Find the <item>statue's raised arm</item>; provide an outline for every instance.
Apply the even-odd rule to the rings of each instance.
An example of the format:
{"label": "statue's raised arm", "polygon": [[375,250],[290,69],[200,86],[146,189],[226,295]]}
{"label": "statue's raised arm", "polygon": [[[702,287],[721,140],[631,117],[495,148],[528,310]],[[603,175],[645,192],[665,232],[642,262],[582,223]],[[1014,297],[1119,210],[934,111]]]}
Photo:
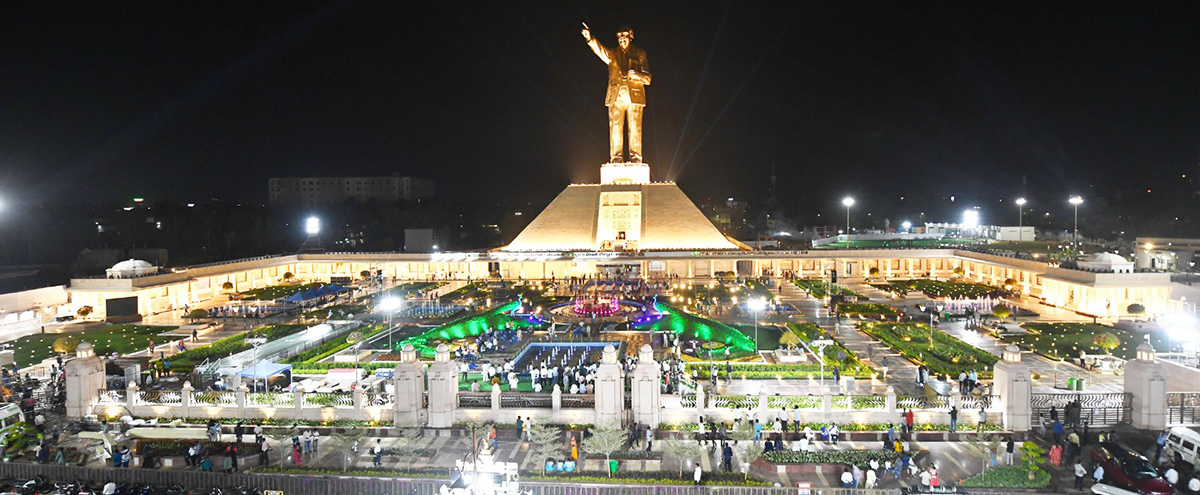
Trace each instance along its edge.
{"label": "statue's raised arm", "polygon": [[605,64],[611,64],[611,59],[608,54],[608,49],[601,44],[591,36],[590,30],[586,23],[583,23],[582,35],[589,46],[593,51]]}

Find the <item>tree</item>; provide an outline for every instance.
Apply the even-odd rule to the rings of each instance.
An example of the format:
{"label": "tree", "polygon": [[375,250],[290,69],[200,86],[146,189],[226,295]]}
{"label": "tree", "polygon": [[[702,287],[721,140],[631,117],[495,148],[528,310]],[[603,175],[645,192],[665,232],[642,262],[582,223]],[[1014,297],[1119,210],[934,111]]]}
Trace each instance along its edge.
{"label": "tree", "polygon": [[200,319],[208,317],[208,313],[207,310],[201,309],[192,309],[187,313],[186,317],[190,320],[194,321]]}
{"label": "tree", "polygon": [[81,319],[85,319],[94,312],[94,307],[86,305],[81,307],[77,310],[77,314]]}
{"label": "tree", "polygon": [[231,282],[226,281],[228,282],[224,282],[221,286],[221,289],[226,292],[231,292],[234,288],[234,284]]}
{"label": "tree", "polygon": [[672,438],[662,443],[664,452],[678,460],[680,468],[679,475],[682,479],[685,463],[694,456],[698,455],[700,449],[700,445],[686,440],[682,440],[678,438]]}
{"label": "tree", "polygon": [[73,336],[64,336],[53,341],[52,345],[52,349],[59,354],[67,354],[73,352],[78,347],[79,343],[78,339]]}
{"label": "tree", "polygon": [[285,446],[285,442],[297,433],[294,426],[290,428],[274,428],[266,429],[265,434],[270,438],[275,441],[276,447],[280,452],[279,457],[280,466],[283,467],[288,456],[288,450]]}
{"label": "tree", "polygon": [[998,436],[986,433],[977,433],[966,438],[968,449],[974,454],[983,459],[983,473],[987,470],[991,453],[1000,447],[1001,442]]}
{"label": "tree", "polygon": [[961,267],[957,267],[953,269],[953,274],[959,277],[963,276],[965,272],[963,268]]}
{"label": "tree", "polygon": [[1134,303],[1127,306],[1127,312],[1132,315],[1139,316],[1145,313],[1146,310],[1144,305],[1136,303]]}
{"label": "tree", "polygon": [[779,346],[785,346],[790,351],[794,351],[796,346],[800,344],[801,340],[800,338],[793,330],[789,329],[782,334],[779,339]]}
{"label": "tree", "polygon": [[[627,437],[627,432],[619,426],[609,426],[595,426],[590,429],[591,436],[584,439],[583,446],[586,452],[605,455],[607,461],[611,461],[611,454],[622,449]],[[612,470],[608,468],[609,475],[611,478]]]}
{"label": "tree", "polygon": [[362,279],[366,279],[370,277],[370,271],[368,270],[364,270],[360,272],[360,276]]}
{"label": "tree", "polygon": [[875,267],[871,267],[868,272],[870,277],[875,277],[879,276],[880,272],[879,268]]}
{"label": "tree", "polygon": [[542,474],[545,475],[545,464],[546,460],[561,456],[565,451],[563,440],[562,432],[558,427],[537,423],[529,427],[529,437],[531,441],[535,446],[534,451],[535,459],[538,459],[542,468]]}
{"label": "tree", "polygon": [[1111,351],[1121,345],[1120,339],[1116,335],[1106,332],[1096,336],[1093,342],[1094,345],[1105,350],[1107,355],[1111,355]]}
{"label": "tree", "polygon": [[743,470],[745,479],[748,479],[749,465],[763,456],[764,450],[761,444],[747,441],[742,443],[740,450],[741,459],[743,464],[746,468]]}
{"label": "tree", "polygon": [[288,271],[283,274],[283,278],[285,282],[287,281],[291,281],[295,276],[292,272]]}
{"label": "tree", "polygon": [[[353,457],[357,455],[357,450],[360,442],[365,433],[363,429],[356,426],[349,428],[344,428],[333,430],[332,439],[336,446],[335,450],[344,453],[341,455],[342,461],[342,471],[346,471]],[[291,435],[288,431],[285,439]]]}
{"label": "tree", "polygon": [[423,433],[422,429],[418,428],[399,428],[399,435],[396,439],[393,456],[397,458],[400,466],[411,467],[420,456],[422,452],[417,448],[419,440]]}
{"label": "tree", "polygon": [[1045,472],[1045,469],[1039,464],[1044,464],[1047,460],[1043,457],[1046,453],[1046,449],[1039,446],[1033,442],[1027,441],[1022,443],[1020,449],[1022,452],[1021,460],[1029,470],[1028,478],[1033,481],[1039,472]]}
{"label": "tree", "polygon": [[1011,290],[1015,285],[1016,287],[1017,281],[1013,278],[1006,278],[1004,281],[1003,286],[1004,284],[1005,289]]}
{"label": "tree", "polygon": [[1007,305],[1003,304],[997,304],[993,306],[992,311],[993,315],[1002,321],[1009,317],[1011,314],[1011,310]]}

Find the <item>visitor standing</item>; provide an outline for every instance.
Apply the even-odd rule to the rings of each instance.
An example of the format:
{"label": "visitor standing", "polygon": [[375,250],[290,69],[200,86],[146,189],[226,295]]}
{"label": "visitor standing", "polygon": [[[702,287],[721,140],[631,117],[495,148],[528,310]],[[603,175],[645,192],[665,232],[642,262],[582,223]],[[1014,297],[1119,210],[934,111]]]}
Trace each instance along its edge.
{"label": "visitor standing", "polygon": [[695,486],[701,484],[702,474],[702,469],[700,463],[695,463],[695,467],[693,477]]}
{"label": "visitor standing", "polygon": [[1075,485],[1075,489],[1082,491],[1084,488],[1084,481],[1087,475],[1087,469],[1083,466],[1082,459],[1079,459],[1074,465]]}
{"label": "visitor standing", "polygon": [[1013,460],[1015,443],[1011,436],[1010,437],[1007,442],[1006,449],[1006,462],[1009,466],[1013,465]]}
{"label": "visitor standing", "polygon": [[957,432],[956,431],[958,423],[958,411],[956,406],[952,406],[952,407],[949,413],[950,421],[949,429],[951,433]]}

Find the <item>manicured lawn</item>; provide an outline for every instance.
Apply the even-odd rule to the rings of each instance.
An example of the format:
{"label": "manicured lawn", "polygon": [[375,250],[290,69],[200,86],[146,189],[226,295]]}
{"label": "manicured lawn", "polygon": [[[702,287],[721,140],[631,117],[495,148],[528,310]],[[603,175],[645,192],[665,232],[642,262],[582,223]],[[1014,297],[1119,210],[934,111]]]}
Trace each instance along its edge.
{"label": "manicured lawn", "polygon": [[[232,354],[250,349],[252,345],[245,343],[246,332],[216,341],[210,344],[195,348],[167,357],[166,361],[170,362],[170,370],[189,372],[196,366],[208,359],[218,359]],[[252,331],[251,334],[273,340],[296,333],[307,328],[305,325],[273,324]],[[158,366],[163,364],[162,360],[158,360],[154,362]]]}
{"label": "manicured lawn", "polygon": [[483,282],[472,282],[439,297],[439,301],[443,303],[448,303],[460,299],[474,298],[475,299],[486,298],[491,293],[484,286]]}
{"label": "manicured lawn", "polygon": [[309,284],[290,284],[270,286],[247,291],[240,294],[241,299],[250,300],[274,300],[284,298],[305,290],[313,289],[322,285],[321,283],[311,283]]}
{"label": "manicured lawn", "polygon": [[114,352],[124,354],[145,349],[152,340],[160,344],[167,340],[157,336],[177,328],[173,326],[123,325],[108,325],[77,333],[56,333],[27,335],[12,342],[18,367],[23,368],[38,363],[54,354],[52,348],[53,341],[61,337],[70,335],[78,339],[79,343],[88,342],[92,344],[97,355],[105,355]]}
{"label": "manicured lawn", "polygon": [[448,341],[477,336],[484,333],[489,329],[535,327],[540,325],[512,315],[508,313],[517,308],[519,304],[516,300],[496,307],[490,310],[461,317],[429,330],[418,336],[407,339],[396,345],[399,347],[407,343],[413,345],[422,358],[433,358],[435,354],[437,343],[441,341]]}
{"label": "manicured lawn", "polygon": [[823,298],[832,294],[841,294],[862,300],[867,298],[866,297],[841,285],[832,285],[823,280],[813,279],[798,279],[792,281],[796,286],[807,291],[812,297]]}
{"label": "manicured lawn", "polygon": [[930,327],[923,323],[889,323],[879,324],[867,322],[860,326],[868,334],[882,341],[910,361],[923,363],[935,373],[955,377],[961,372],[975,370],[981,378],[991,377],[992,367],[999,358],[976,348],[939,330],[933,330],[934,344],[930,344]]}
{"label": "manicured lawn", "polygon": [[[962,481],[961,485],[967,487],[992,488],[1046,488],[1051,480],[1049,473],[1044,470],[1038,472],[1034,479],[1030,480],[1028,476],[1029,470],[1026,466],[1002,466],[989,469],[985,472],[967,478]],[[968,466],[978,466],[980,459],[973,459],[967,462]]]}
{"label": "manicured lawn", "polygon": [[1158,352],[1165,352],[1167,348],[1167,340],[1164,332],[1158,331],[1144,333],[1130,332],[1103,325],[1084,323],[1027,323],[1021,326],[1029,333],[1017,335],[1007,335],[1001,338],[1006,342],[1014,343],[1023,348],[1031,350],[1052,359],[1064,358],[1070,360],[1077,357],[1081,350],[1089,354],[1102,354],[1106,351],[1094,345],[1096,336],[1105,333],[1111,333],[1121,341],[1121,345],[1112,351],[1112,355],[1124,359],[1134,359],[1136,355],[1136,347],[1145,340],[1145,335],[1149,334],[1151,344]]}
{"label": "manicured lawn", "polygon": [[894,318],[897,314],[896,310],[889,306],[881,304],[863,303],[840,303],[835,306],[839,314],[847,316],[860,316],[877,317]]}

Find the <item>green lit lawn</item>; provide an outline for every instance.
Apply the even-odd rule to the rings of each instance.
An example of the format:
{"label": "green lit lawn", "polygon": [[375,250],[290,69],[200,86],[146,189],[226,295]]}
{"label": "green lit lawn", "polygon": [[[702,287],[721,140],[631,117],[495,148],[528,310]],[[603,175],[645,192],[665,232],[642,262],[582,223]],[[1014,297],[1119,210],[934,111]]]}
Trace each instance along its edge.
{"label": "green lit lawn", "polygon": [[[663,315],[661,319],[652,322],[635,325],[637,330],[668,331],[681,334],[681,339],[687,339],[721,343],[724,347],[718,353],[714,353],[714,358],[721,359],[752,353],[754,349],[754,343],[752,337],[727,324],[685,312],[675,307],[660,303],[656,306]],[[754,333],[751,327],[750,334]],[[779,339],[776,335],[775,342]]]}
{"label": "green lit lawn", "polygon": [[92,344],[97,355],[105,355],[114,352],[124,354],[146,349],[152,339],[157,345],[167,341],[157,335],[176,329],[178,327],[171,326],[123,325],[107,325],[82,332],[72,333],[64,333],[34,334],[25,336],[10,342],[13,346],[17,366],[23,368],[38,363],[54,354],[51,346],[54,340],[67,335],[74,336],[80,343],[87,342]]}
{"label": "green lit lawn", "polygon": [[930,343],[931,329],[926,323],[871,323],[867,322],[860,326],[867,334],[880,340],[909,360],[918,363],[923,363],[937,374],[956,377],[962,372],[977,371],[982,378],[991,378],[992,366],[997,362],[997,357],[939,330],[933,330],[934,345]]}
{"label": "green lit lawn", "polygon": [[1111,333],[1121,339],[1121,345],[1111,352],[1115,356],[1124,359],[1135,359],[1137,345],[1145,341],[1145,335],[1149,334],[1151,343],[1160,353],[1168,349],[1165,332],[1157,331],[1142,333],[1125,331],[1104,325],[1085,323],[1027,323],[1021,326],[1029,333],[1016,335],[1006,335],[1001,338],[1006,342],[1014,343],[1023,348],[1032,350],[1051,359],[1077,359],[1080,349],[1089,354],[1103,354],[1104,350],[1094,345],[1095,336],[1104,333]]}
{"label": "green lit lawn", "polygon": [[905,292],[911,290],[919,291],[932,298],[961,298],[976,299],[986,297],[990,294],[995,296],[999,289],[988,285],[970,282],[941,281],[928,279],[913,279],[909,280],[892,280],[886,283],[871,284],[880,290],[896,292]]}
{"label": "green lit lawn", "polygon": [[520,318],[515,318],[506,313],[518,307],[519,303],[515,301],[503,304],[485,312],[473,314],[459,318],[427,331],[419,336],[407,339],[401,344],[412,344],[423,358],[433,358],[436,347],[435,341],[448,341],[477,336],[485,332],[489,329],[504,328],[522,328],[538,326]]}
{"label": "green lit lawn", "polygon": [[801,289],[807,291],[812,297],[823,298],[831,294],[843,294],[847,296],[859,299],[866,299],[866,297],[841,285],[830,284],[823,280],[813,279],[798,279],[791,282]]}

